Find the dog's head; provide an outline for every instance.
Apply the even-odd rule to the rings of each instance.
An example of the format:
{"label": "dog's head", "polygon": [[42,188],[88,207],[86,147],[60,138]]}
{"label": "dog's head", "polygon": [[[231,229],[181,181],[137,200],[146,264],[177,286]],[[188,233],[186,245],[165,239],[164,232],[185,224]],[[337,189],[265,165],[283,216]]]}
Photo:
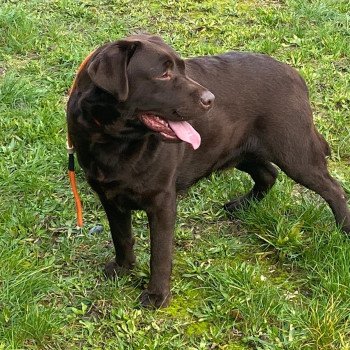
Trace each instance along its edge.
{"label": "dog's head", "polygon": [[97,51],[91,58],[86,67],[86,71],[93,84],[114,97],[120,108],[139,120],[147,127],[153,131],[161,134],[165,140],[183,140],[192,144],[194,148],[199,146],[200,140],[191,126],[187,121],[203,115],[211,108],[214,101],[214,95],[204,87],[187,76],[185,69],[185,63],[174,50],[163,41],[160,37],[147,35],[136,35],[106,45]]}

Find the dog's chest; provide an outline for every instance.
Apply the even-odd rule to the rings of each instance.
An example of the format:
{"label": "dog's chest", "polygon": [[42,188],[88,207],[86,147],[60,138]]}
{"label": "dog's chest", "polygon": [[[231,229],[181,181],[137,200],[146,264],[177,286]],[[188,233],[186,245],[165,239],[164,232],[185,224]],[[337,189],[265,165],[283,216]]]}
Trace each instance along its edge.
{"label": "dog's chest", "polygon": [[90,158],[88,164],[84,164],[83,168],[88,179],[98,183],[109,191],[115,193],[115,195],[142,191],[145,186],[146,181],[140,172],[135,167],[136,164],[126,162],[121,160],[119,162],[111,157],[111,162],[103,162],[100,157],[98,158]]}
{"label": "dog's chest", "polygon": [[105,144],[90,148],[89,152],[78,152],[78,158],[89,182],[97,193],[103,193],[106,198],[114,201],[120,208],[137,209],[142,209],[147,208],[154,197],[168,182],[168,174],[160,171],[159,165],[154,164],[154,158],[145,155],[149,152],[141,152],[136,147],[134,151],[125,149],[122,153],[118,147]]}
{"label": "dog's chest", "polygon": [[94,190],[98,193],[102,193],[108,200],[112,200],[121,209],[142,209],[146,207],[148,199],[153,197],[154,194],[147,184],[147,179],[134,172],[132,169],[123,168],[103,169],[99,166],[98,162],[91,162],[91,167],[86,172],[87,177]]}

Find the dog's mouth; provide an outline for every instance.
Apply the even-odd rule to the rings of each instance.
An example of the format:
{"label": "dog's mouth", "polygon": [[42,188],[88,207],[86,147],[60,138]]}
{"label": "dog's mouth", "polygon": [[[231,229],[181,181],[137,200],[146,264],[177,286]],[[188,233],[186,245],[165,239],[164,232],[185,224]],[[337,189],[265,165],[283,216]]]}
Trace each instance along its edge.
{"label": "dog's mouth", "polygon": [[153,131],[160,133],[164,140],[171,141],[183,141],[188,143],[192,146],[194,150],[198,148],[201,142],[201,138],[199,134],[192,126],[192,125],[185,121],[174,121],[166,120],[159,116],[147,112],[140,115],[139,114],[139,118],[144,125]]}

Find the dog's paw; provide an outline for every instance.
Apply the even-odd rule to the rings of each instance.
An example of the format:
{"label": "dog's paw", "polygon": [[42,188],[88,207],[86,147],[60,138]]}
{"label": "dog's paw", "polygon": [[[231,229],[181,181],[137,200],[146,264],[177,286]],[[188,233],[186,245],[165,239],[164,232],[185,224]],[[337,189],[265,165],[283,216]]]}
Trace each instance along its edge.
{"label": "dog's paw", "polygon": [[163,308],[168,306],[170,301],[171,295],[170,291],[168,291],[164,293],[153,293],[146,289],[142,293],[140,299],[141,304],[143,307],[155,309],[156,308]]}
{"label": "dog's paw", "polygon": [[115,277],[129,275],[131,272],[134,266],[134,264],[127,264],[126,266],[120,265],[115,262],[115,260],[113,260],[105,264],[104,270],[104,274],[107,278],[112,279],[117,278]]}

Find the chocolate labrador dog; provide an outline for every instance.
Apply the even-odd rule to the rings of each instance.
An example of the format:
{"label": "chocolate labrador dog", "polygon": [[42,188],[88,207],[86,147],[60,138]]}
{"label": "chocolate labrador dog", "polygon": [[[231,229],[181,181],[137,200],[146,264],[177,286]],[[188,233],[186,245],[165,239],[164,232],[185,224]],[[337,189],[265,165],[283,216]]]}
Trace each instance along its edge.
{"label": "chocolate labrador dog", "polygon": [[261,200],[275,183],[277,171],[273,163],[294,180],[322,196],[332,209],[337,224],[346,232],[350,233],[350,215],[344,191],[328,173],[326,162],[330,147],[314,127],[306,83],[294,69],[265,55],[233,52],[215,56],[198,57],[184,60],[158,36],[136,35],[102,46],[87,57],[79,69],[68,103],[68,131],[80,163],[93,190],[97,192],[108,218],[116,255],[114,260],[106,265],[106,273],[110,276],[132,269],[135,263],[131,225],[131,210],[144,210],[148,216],[151,242],[150,277],[148,288],[140,295],[143,306],[159,307],[168,305],[170,297],[170,280],[172,265],[173,236],[176,217],[176,193],[187,188],[202,178],[219,169],[234,167],[249,174],[256,183],[246,195],[230,200],[224,207],[230,212],[247,205],[250,200]]}

